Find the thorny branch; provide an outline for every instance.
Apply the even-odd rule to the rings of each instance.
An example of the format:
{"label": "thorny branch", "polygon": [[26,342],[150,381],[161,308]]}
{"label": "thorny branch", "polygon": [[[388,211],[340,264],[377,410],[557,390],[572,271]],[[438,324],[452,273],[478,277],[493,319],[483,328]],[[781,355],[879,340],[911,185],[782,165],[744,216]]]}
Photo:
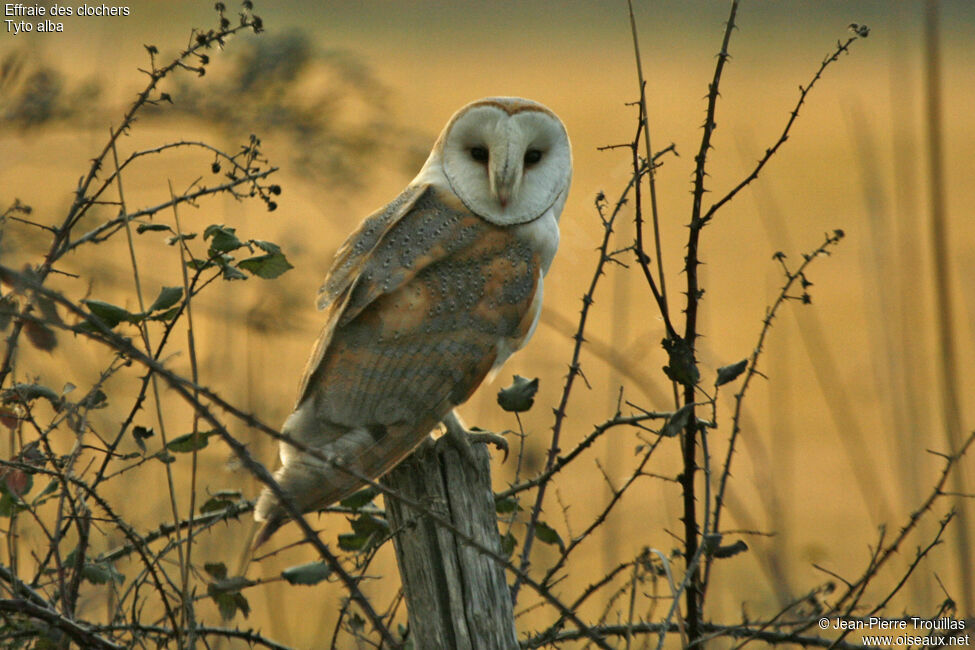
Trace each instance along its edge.
{"label": "thorny branch", "polygon": [[[686,278],[685,303],[685,324],[682,340],[669,339],[668,350],[684,350],[682,355],[691,357],[686,363],[692,367],[697,366],[694,358],[698,333],[698,311],[703,292],[698,283],[699,239],[704,223],[701,218],[701,207],[705,191],[704,182],[707,166],[707,157],[715,124],[716,108],[722,71],[729,58],[729,42],[734,29],[739,2],[733,0],[708,94],[707,107],[700,148],[696,156],[693,178],[692,204],[684,269]],[[689,410],[682,441],[683,555],[687,570],[691,573],[686,592],[686,613],[688,639],[690,643],[696,642],[700,635],[701,612],[704,586],[695,563],[698,553],[700,530],[698,525],[696,485],[698,420],[693,406],[696,397],[695,372],[691,372],[689,379],[683,382],[683,403]]]}

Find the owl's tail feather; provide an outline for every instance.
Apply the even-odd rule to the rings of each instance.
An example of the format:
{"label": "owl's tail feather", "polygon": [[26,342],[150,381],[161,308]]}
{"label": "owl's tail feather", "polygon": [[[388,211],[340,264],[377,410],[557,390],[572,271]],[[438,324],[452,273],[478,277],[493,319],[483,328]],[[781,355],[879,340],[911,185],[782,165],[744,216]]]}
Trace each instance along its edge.
{"label": "owl's tail feather", "polygon": [[[362,487],[362,482],[356,478],[324,466],[317,460],[310,458],[292,458],[291,463],[280,468],[273,475],[285,496],[289,498],[297,511],[301,513],[311,512],[322,509],[350,495]],[[264,523],[255,539],[254,549],[266,542],[274,533],[291,519],[288,511],[270,489],[266,487],[262,490],[255,506],[254,515],[256,521]]]}
{"label": "owl's tail feather", "polygon": [[266,520],[255,537],[252,547],[252,549],[256,549],[265,543],[287,520],[287,518],[279,515],[270,520]]}
{"label": "owl's tail feather", "polygon": [[[253,543],[253,549],[257,548],[266,542],[288,519],[286,514],[271,491],[265,487],[262,491],[256,503],[254,512],[255,520],[264,524],[260,529]],[[279,480],[280,476],[275,477]]]}
{"label": "owl's tail feather", "polygon": [[[283,493],[290,498],[298,511],[304,513],[320,510],[353,494],[366,484],[358,476],[380,477],[397,464],[427,437],[427,433],[436,425],[436,420],[431,418],[408,428],[405,434],[394,427],[379,426],[357,427],[349,429],[318,449],[332,460],[327,463],[311,455],[297,452],[293,447],[285,446],[282,454],[284,465],[273,474]],[[271,490],[265,487],[257,502],[254,515],[256,520],[265,523],[255,540],[255,548],[268,540],[275,531],[290,520],[288,512]],[[286,424],[285,431],[301,439],[302,434],[301,420],[292,420],[305,412],[298,410]],[[344,472],[333,465],[343,465],[355,472]]]}

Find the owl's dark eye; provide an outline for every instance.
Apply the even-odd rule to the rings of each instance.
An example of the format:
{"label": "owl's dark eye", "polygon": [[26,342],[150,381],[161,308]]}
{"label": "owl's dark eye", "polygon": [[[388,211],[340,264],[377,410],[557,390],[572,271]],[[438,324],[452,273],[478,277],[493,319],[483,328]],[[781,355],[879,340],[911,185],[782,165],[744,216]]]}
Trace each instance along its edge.
{"label": "owl's dark eye", "polygon": [[489,159],[489,153],[487,149],[483,147],[477,146],[470,149],[470,154],[472,159],[480,163],[487,163]]}
{"label": "owl's dark eye", "polygon": [[526,152],[524,159],[524,163],[527,165],[533,165],[539,162],[543,155],[542,151],[535,149],[531,149]]}

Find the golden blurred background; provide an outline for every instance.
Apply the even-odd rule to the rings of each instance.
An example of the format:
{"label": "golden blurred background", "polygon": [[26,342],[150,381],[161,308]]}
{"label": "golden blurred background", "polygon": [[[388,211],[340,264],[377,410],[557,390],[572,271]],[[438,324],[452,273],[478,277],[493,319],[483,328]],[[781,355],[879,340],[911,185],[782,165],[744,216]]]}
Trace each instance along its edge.
{"label": "golden blurred background", "polygon": [[[973,202],[975,4],[960,0],[940,3],[940,51],[947,250],[933,248],[923,2],[744,2],[721,87],[708,186],[715,199],[739,182],[781,132],[800,90],[853,23],[869,25],[871,32],[829,68],[810,95],[786,143],[757,180],[721,211],[703,235],[703,333],[699,355],[703,377],[752,353],[766,311],[784,279],[772,253],[783,250],[793,266],[836,227],[848,235],[831,256],[814,262],[809,275],[813,305],[789,304],[776,321],[760,368],[769,378],[751,387],[723,527],[749,543],[749,552],[718,563],[708,592],[707,617],[721,623],[770,616],[791,599],[832,578],[813,564],[852,580],[863,572],[883,525],[891,535],[906,523],[938,478],[944,461],[926,450],[948,453],[934,268],[949,271],[961,433],[972,430],[975,387],[975,236]],[[166,88],[175,101],[138,122],[119,153],[178,139],[205,140],[232,149],[257,132],[283,191],[272,214],[260,202],[210,201],[180,215],[194,229],[223,222],[249,237],[280,243],[295,269],[273,282],[222,283],[202,294],[196,332],[202,383],[276,427],[290,411],[300,373],[320,324],[313,297],[336,248],[361,218],[394,197],[413,176],[442,126],[459,106],[485,95],[517,95],[543,102],[563,118],[574,146],[574,186],[562,218],[562,243],[546,287],[545,314],[533,341],[460,411],[469,423],[500,432],[518,424],[495,405],[495,392],[515,374],[541,378],[535,408],[525,417],[527,474],[540,468],[571,351],[571,336],[602,228],[592,202],[600,190],[614,200],[631,176],[628,150],[596,151],[634,137],[638,89],[626,3],[573,0],[558,2],[258,2],[267,33],[232,40],[202,80],[188,74]],[[80,176],[142,84],[148,43],[168,58],[187,41],[190,27],[213,24],[212,2],[128,2],[129,17],[64,18],[64,34],[0,34],[0,56],[57,71],[62,104],[44,121],[4,104],[24,79],[0,87],[0,205],[22,199],[41,223],[56,223],[66,211]],[[678,313],[694,157],[728,2],[635,2],[654,147],[674,144],[680,157],[666,156],[656,180],[671,311]],[[582,362],[589,387],[576,386],[562,448],[569,449],[615,411],[621,384],[626,398],[650,410],[674,407],[663,375],[662,324],[639,272],[614,267],[599,287]],[[646,476],[578,553],[558,591],[567,599],[646,546],[668,553],[678,546],[680,503],[677,485]],[[617,485],[634,471],[636,436],[617,429],[557,480],[546,501],[545,519],[567,539],[586,527],[611,494],[599,467]],[[289,646],[311,648],[331,633],[343,591],[336,583],[299,588],[277,581],[247,591],[252,610],[246,624]],[[953,530],[910,579],[889,610],[932,614],[949,593],[972,616],[971,589],[959,568],[963,554]],[[135,308],[127,254],[122,241],[81,252],[64,263],[82,280],[57,279],[55,286],[79,298],[85,293]],[[155,205],[168,198],[167,178],[179,189],[209,171],[210,157],[179,153],[144,162],[125,176],[129,206]],[[91,384],[108,357],[91,345],[65,337],[55,355],[22,349],[17,371],[49,383]],[[162,465],[140,469],[137,500],[121,491],[113,496],[121,514],[147,527],[170,516]],[[201,455],[200,484],[210,491],[233,487],[255,497],[258,485],[214,442]],[[200,537],[194,558],[234,564],[244,551],[252,523],[244,519]],[[879,599],[894,585],[952,503],[941,500],[870,594]],[[145,286],[177,284],[179,261],[174,249],[140,241]],[[20,266],[46,250],[40,235],[7,225],[0,251],[6,265]],[[365,592],[386,603],[397,589],[393,553],[387,548],[372,566]],[[282,568],[314,559],[310,548],[288,549],[249,568],[249,577],[276,576]],[[715,459],[724,459],[734,390],[724,390],[710,442]],[[664,443],[646,470],[670,478],[681,472],[677,446]],[[276,464],[276,444],[241,426],[236,432],[265,464]],[[340,514],[310,519],[330,545],[349,527]],[[515,463],[494,461],[495,485],[500,490],[514,479]],[[624,211],[616,247],[632,242],[632,212]],[[534,565],[543,568],[555,557],[552,547],[535,544]],[[958,499],[964,522],[975,536],[973,501]],[[169,428],[189,430],[189,415],[175,405]],[[107,431],[120,413],[110,408],[97,414]],[[172,369],[188,371],[185,354],[165,359]],[[291,525],[273,541],[279,546],[298,538]],[[537,612],[527,613],[518,629],[535,629]],[[597,617],[606,599],[590,604],[581,614]],[[120,405],[132,386],[112,385]],[[972,460],[965,460],[969,481],[960,488],[972,493]],[[298,128],[313,115],[317,132]]]}

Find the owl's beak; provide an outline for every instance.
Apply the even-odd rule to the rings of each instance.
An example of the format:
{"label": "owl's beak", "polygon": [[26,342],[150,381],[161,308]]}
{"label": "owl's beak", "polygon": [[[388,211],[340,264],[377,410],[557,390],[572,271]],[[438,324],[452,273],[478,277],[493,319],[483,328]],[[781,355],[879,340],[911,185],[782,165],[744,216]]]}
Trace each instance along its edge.
{"label": "owl's beak", "polygon": [[510,162],[499,167],[492,168],[490,175],[490,184],[491,190],[501,207],[505,209],[510,201],[517,193],[520,184],[521,174],[521,170],[520,165],[516,162],[512,164]]}

